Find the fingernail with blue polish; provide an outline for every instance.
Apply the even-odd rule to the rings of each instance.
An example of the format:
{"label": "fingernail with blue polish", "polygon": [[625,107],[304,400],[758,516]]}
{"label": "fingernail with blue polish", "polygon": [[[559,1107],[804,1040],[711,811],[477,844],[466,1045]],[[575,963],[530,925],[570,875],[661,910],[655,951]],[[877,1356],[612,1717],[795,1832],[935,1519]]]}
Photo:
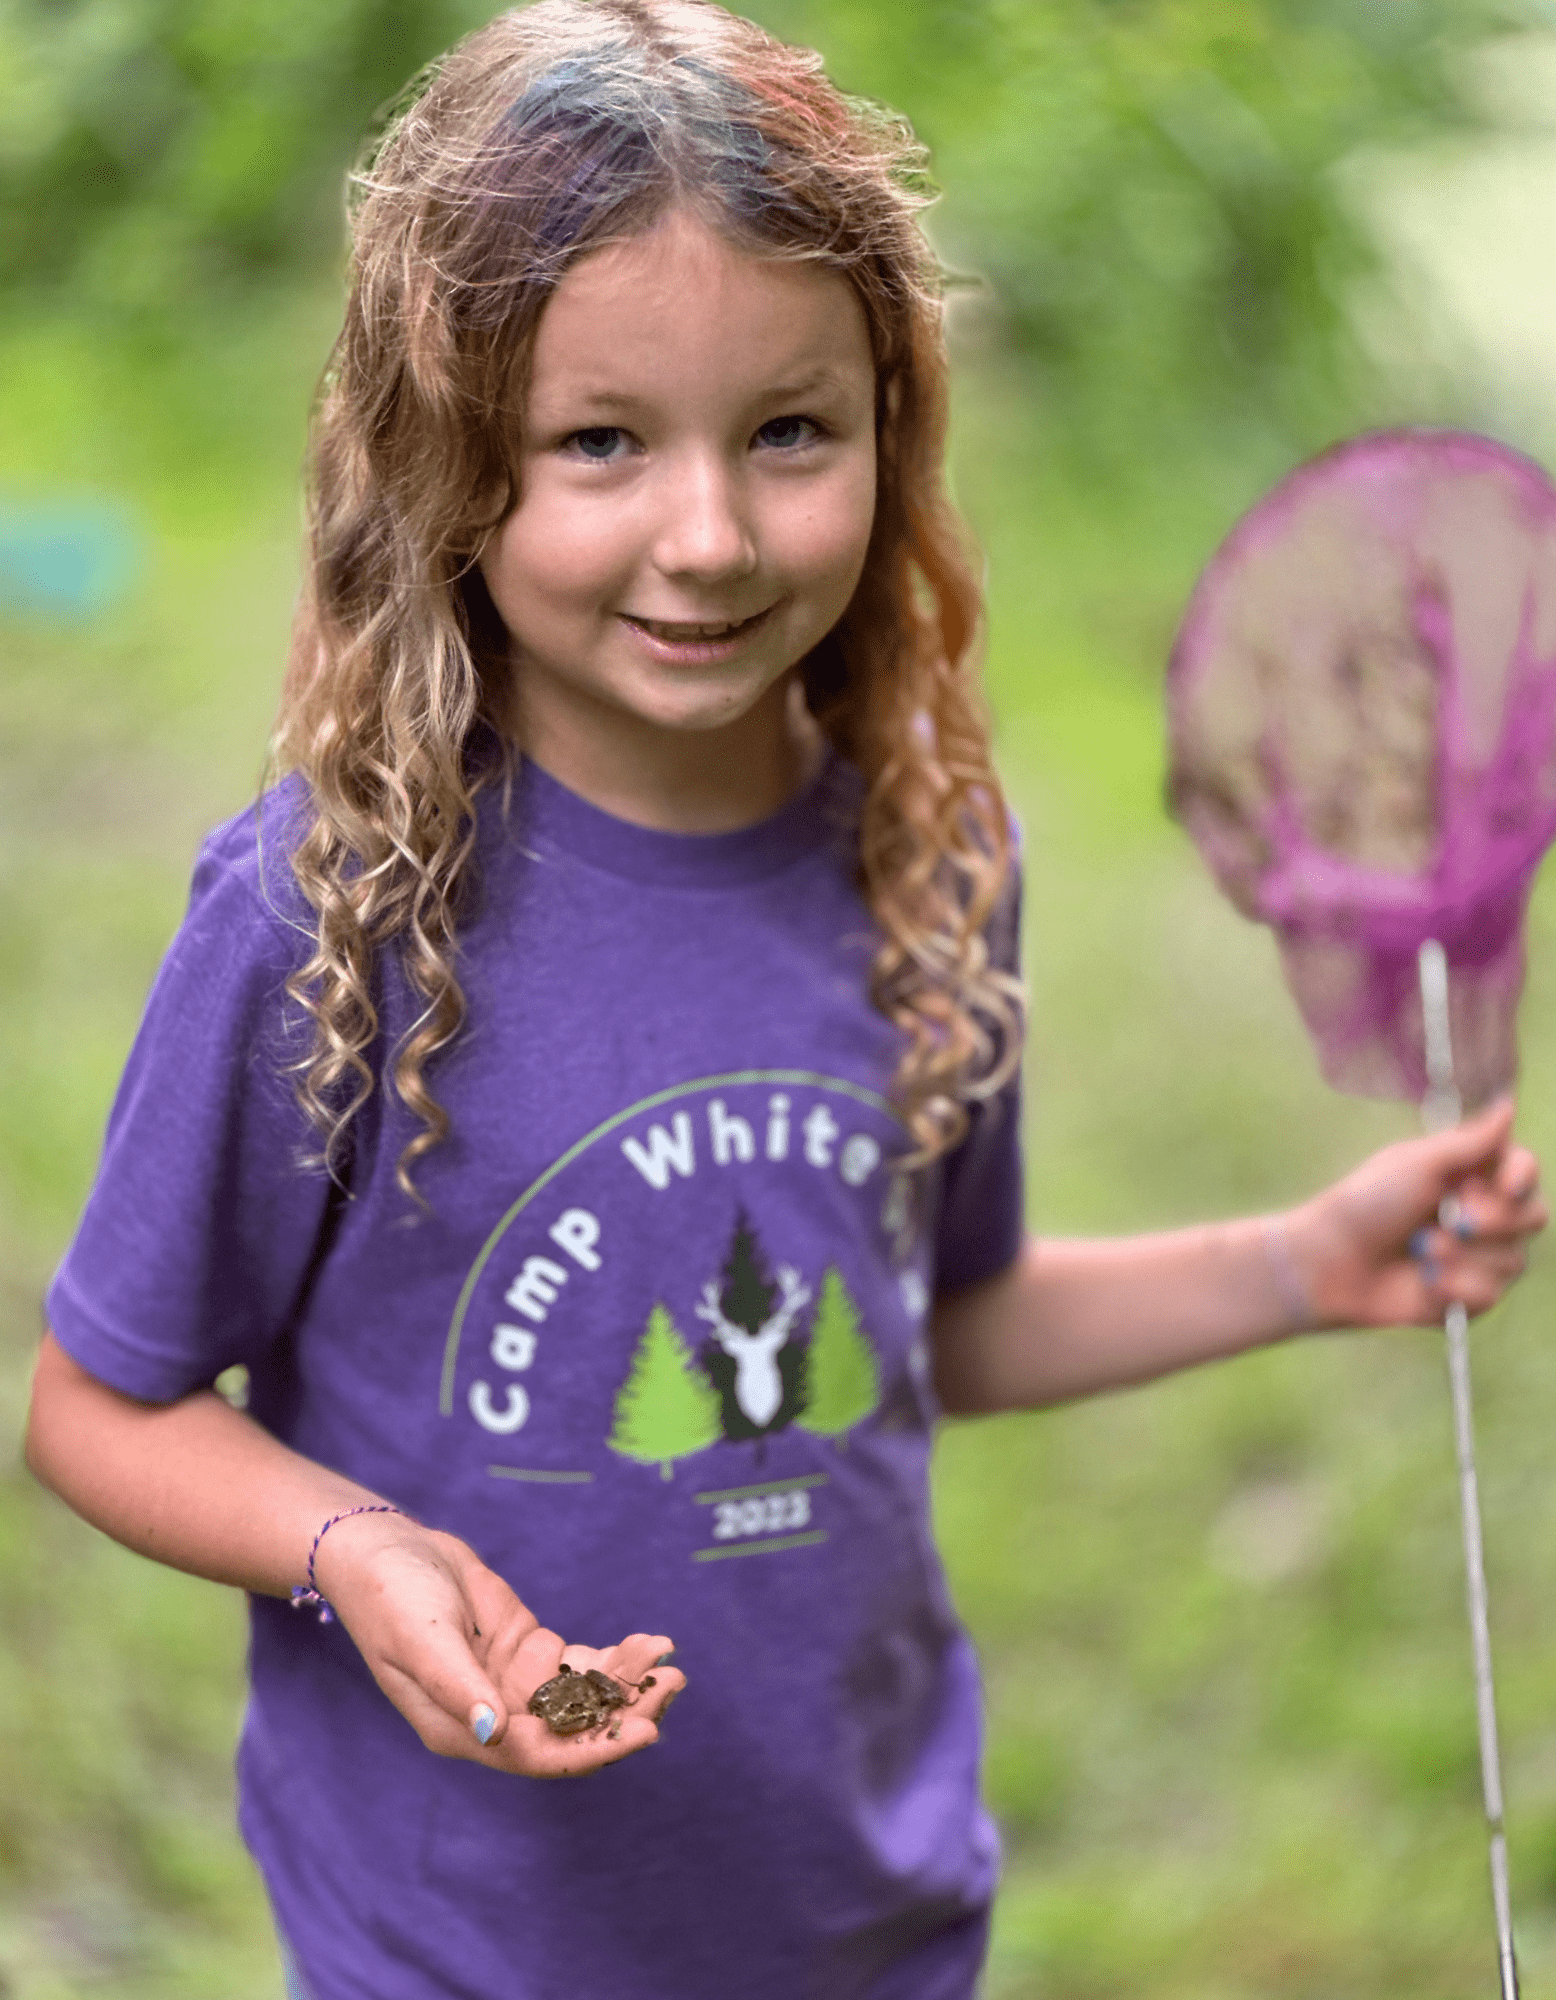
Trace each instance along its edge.
{"label": "fingernail with blue polish", "polygon": [[471,1727],[481,1745],[485,1746],[490,1741],[496,1726],[496,1715],[491,1707],[483,1704],[475,1709],[471,1718]]}
{"label": "fingernail with blue polish", "polygon": [[653,1664],[656,1666],[666,1666],[672,1663],[675,1657],[674,1648],[657,1658]]}
{"label": "fingernail with blue polish", "polygon": [[1419,1228],[1410,1236],[1407,1247],[1410,1256],[1417,1261],[1428,1261],[1430,1238],[1430,1231],[1425,1228]]}

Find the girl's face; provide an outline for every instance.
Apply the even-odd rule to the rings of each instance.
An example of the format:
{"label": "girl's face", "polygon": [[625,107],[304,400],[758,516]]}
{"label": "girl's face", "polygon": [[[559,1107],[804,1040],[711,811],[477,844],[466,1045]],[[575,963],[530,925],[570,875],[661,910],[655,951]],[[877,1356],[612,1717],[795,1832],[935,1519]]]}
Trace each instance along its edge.
{"label": "girl's face", "polygon": [[655,824],[740,824],[776,807],[798,775],[786,714],[790,672],[840,618],[859,580],[870,536],[875,497],[874,372],[864,312],[850,283],[834,271],[747,255],[678,210],[645,235],[587,256],[566,275],[542,315],[534,345],[519,472],[521,499],[483,549],[481,573],[513,640],[518,723],[524,747],[552,774],[604,805]]}

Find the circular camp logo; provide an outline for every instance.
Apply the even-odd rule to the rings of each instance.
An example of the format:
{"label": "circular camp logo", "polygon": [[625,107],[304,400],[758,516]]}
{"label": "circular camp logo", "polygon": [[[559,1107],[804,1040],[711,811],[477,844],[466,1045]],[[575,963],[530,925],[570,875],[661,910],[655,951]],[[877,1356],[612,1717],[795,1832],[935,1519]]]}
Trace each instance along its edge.
{"label": "circular camp logo", "polygon": [[[521,1438],[534,1465],[511,1476],[585,1480],[580,1445],[672,1478],[675,1466],[722,1443],[757,1445],[790,1429],[836,1439],[874,1414],[921,1334],[927,1296],[912,1185],[897,1163],[905,1149],[902,1128],[887,1100],[843,1079],[775,1069],[704,1078],[654,1095],[602,1122],[538,1177],[502,1215],[468,1272],[447,1333],[440,1397],[442,1414],[469,1420],[489,1440]],[[799,1487],[782,1500],[790,1512],[807,1506]]]}

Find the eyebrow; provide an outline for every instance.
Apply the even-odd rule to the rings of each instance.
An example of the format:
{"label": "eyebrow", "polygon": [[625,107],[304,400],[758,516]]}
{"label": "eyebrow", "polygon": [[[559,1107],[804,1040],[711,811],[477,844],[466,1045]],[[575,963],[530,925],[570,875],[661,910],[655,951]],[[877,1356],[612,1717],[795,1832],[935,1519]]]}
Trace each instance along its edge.
{"label": "eyebrow", "polygon": [[832,367],[822,365],[788,383],[774,384],[766,393],[779,400],[800,400],[815,392],[844,386],[842,379]]}
{"label": "eyebrow", "polygon": [[643,399],[625,393],[604,389],[586,389],[553,397],[558,402],[564,402],[570,407],[586,407],[605,411],[631,410]]}
{"label": "eyebrow", "polygon": [[[760,399],[783,402],[800,401],[815,393],[845,386],[835,370],[824,365],[789,382],[770,385],[760,391]],[[630,393],[603,387],[586,387],[557,398],[573,409],[584,408],[606,412],[632,411],[648,399]]]}

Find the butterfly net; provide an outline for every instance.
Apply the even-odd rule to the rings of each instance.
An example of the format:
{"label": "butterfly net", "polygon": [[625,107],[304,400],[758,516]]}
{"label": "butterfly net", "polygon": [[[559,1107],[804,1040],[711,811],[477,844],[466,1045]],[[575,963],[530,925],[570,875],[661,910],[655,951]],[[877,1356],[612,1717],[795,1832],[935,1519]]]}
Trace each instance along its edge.
{"label": "butterfly net", "polygon": [[1225,892],[1241,911],[1275,928],[1288,980],[1332,1085],[1365,1095],[1421,1098],[1427,1085],[1417,952],[1435,938],[1448,958],[1452,1042],[1459,1090],[1471,1106],[1512,1081],[1516,1066],[1515,1011],[1523,976],[1522,919],[1535,867],[1556,830],[1556,491],[1536,466],[1488,440],[1451,433],[1396,432],[1359,439],[1300,469],[1243,517],[1197,585],[1169,668],[1170,800]]}

